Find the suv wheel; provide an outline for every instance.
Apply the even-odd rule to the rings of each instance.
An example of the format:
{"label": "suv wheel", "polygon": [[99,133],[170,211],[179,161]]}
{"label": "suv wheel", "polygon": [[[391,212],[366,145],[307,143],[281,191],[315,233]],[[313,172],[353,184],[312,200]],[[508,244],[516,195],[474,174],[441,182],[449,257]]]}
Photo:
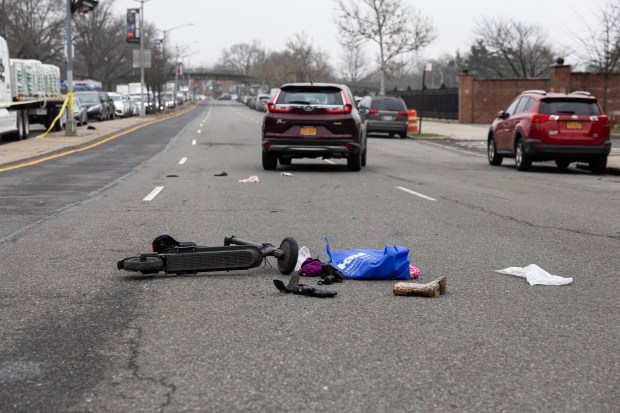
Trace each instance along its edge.
{"label": "suv wheel", "polygon": [[515,163],[517,170],[522,171],[526,171],[530,169],[532,164],[532,159],[525,153],[524,142],[520,139],[517,143],[515,153]]}
{"label": "suv wheel", "polygon": [[589,168],[593,174],[604,174],[606,173],[607,165],[607,156],[599,158],[593,159],[589,161]]}
{"label": "suv wheel", "polygon": [[262,160],[263,168],[266,170],[273,170],[277,169],[277,164],[278,160],[277,156],[271,153],[266,152],[262,152]]}
{"label": "suv wheel", "polygon": [[495,145],[494,138],[490,136],[487,144],[488,160],[490,165],[498,166],[501,165],[501,164],[503,160],[503,156],[497,154],[497,150]]}
{"label": "suv wheel", "polygon": [[569,166],[570,162],[571,161],[560,159],[556,160],[555,159],[555,163],[558,169],[565,169]]}
{"label": "suv wheel", "polygon": [[361,165],[362,167],[366,166],[367,158],[367,149],[364,149],[364,150],[361,157]]}
{"label": "suv wheel", "polygon": [[347,160],[347,166],[349,171],[360,171],[361,169],[362,159],[362,155],[359,151],[357,154],[351,154],[351,155]]}
{"label": "suv wheel", "polygon": [[292,159],[293,158],[287,157],[280,157],[279,159],[279,163],[282,165],[291,165]]}

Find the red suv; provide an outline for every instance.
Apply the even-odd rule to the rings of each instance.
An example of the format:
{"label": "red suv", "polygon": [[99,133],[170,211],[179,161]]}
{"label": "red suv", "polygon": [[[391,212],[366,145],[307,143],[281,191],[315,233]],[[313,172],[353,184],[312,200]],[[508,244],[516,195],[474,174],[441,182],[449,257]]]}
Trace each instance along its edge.
{"label": "red suv", "polygon": [[488,160],[491,165],[500,165],[504,157],[514,157],[517,170],[524,171],[530,169],[532,162],[554,160],[558,168],[566,168],[573,161],[588,162],[592,173],[601,174],[606,172],[607,160],[611,147],[609,119],[603,113],[596,99],[587,92],[574,92],[570,94],[548,93],[544,91],[531,90],[524,92],[515,99],[506,110],[501,111],[490,127],[487,146]]}
{"label": "red suv", "polygon": [[359,171],[366,163],[366,133],[363,122],[357,110],[353,96],[348,87],[344,85],[321,83],[297,83],[283,85],[267,105],[268,112],[264,118],[262,130],[262,161],[264,170],[275,170],[279,162],[283,165],[290,165],[293,158],[346,158],[348,169],[352,171]]}

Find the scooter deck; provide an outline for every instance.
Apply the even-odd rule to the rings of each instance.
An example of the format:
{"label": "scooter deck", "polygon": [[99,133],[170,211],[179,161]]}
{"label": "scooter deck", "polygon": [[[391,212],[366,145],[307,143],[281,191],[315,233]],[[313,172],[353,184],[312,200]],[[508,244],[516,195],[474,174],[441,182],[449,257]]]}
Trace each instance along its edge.
{"label": "scooter deck", "polygon": [[226,246],[224,247],[203,247],[199,248],[194,252],[173,252],[158,254],[164,261],[164,271],[167,273],[185,273],[219,271],[238,270],[250,269],[260,265],[263,259],[262,251],[258,248],[253,246]]}

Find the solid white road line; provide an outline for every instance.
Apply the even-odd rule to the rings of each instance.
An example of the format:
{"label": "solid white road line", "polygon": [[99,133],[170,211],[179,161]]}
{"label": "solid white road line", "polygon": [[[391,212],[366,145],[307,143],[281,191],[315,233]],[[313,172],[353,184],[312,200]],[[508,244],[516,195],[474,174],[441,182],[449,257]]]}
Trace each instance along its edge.
{"label": "solid white road line", "polygon": [[192,140],[192,145],[196,146],[194,145],[196,145],[196,140]]}
{"label": "solid white road line", "polygon": [[430,201],[438,201],[435,199],[425,195],[406,188],[398,186],[395,187],[395,188],[411,194]]}
{"label": "solid white road line", "polygon": [[146,196],[143,200],[144,201],[151,201],[165,188],[162,186],[156,186],[153,191]]}
{"label": "solid white road line", "polygon": [[182,157],[178,164],[181,165],[185,164],[188,158],[187,157],[183,157],[183,159]]}

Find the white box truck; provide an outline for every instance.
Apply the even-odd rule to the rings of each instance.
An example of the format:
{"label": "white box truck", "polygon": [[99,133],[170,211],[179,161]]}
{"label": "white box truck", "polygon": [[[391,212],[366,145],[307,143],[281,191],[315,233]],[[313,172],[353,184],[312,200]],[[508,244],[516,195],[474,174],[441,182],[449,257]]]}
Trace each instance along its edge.
{"label": "white box truck", "polygon": [[[31,123],[42,123],[48,128],[57,115],[64,101],[60,91],[60,70],[57,66],[44,64],[38,60],[26,59],[10,59],[7,43],[4,38],[0,37],[0,138],[7,139],[24,139],[28,136]],[[63,130],[65,121],[63,116],[55,126],[55,130]]]}

